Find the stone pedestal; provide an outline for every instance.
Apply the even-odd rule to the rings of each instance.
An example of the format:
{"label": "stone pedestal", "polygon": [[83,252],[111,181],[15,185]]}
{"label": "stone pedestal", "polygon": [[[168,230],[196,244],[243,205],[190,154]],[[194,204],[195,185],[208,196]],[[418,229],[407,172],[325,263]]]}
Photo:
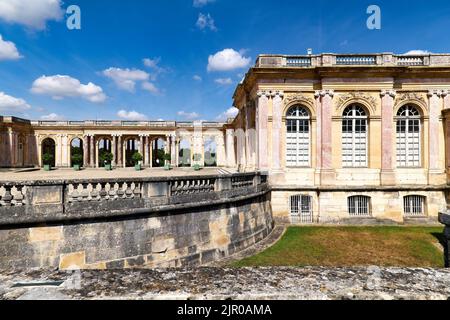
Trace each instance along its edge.
{"label": "stone pedestal", "polygon": [[445,266],[450,269],[450,211],[448,211],[444,213],[439,213],[439,222],[440,222],[445,225],[444,234],[444,248],[445,262]]}

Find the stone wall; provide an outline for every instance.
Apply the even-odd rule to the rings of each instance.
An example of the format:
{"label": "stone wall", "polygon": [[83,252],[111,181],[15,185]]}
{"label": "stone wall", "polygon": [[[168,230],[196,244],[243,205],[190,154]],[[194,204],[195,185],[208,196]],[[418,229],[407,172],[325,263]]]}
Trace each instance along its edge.
{"label": "stone wall", "polygon": [[[274,220],[282,222],[291,222],[289,207],[289,197],[296,195],[306,195],[311,197],[312,201],[313,223],[331,224],[388,223],[398,224],[409,223],[438,223],[438,213],[447,206],[446,196],[448,192],[446,187],[407,187],[403,188],[397,187],[382,187],[362,188],[343,187],[339,189],[327,188],[293,188],[273,187],[271,198]],[[366,196],[370,197],[370,218],[359,218],[350,217],[348,211],[348,197],[357,195]],[[410,195],[425,196],[425,213],[423,216],[411,217],[404,215],[403,201],[404,197]]]}
{"label": "stone wall", "polygon": [[[45,211],[45,205],[28,205],[26,201],[21,205],[8,206],[12,211],[23,215],[20,220],[16,215],[16,224],[11,224],[13,214],[5,215],[0,220],[0,268],[58,267],[62,269],[82,268],[87,269],[146,267],[170,267],[193,266],[217,260],[239,251],[265,238],[273,228],[269,190],[263,178],[259,174],[216,177],[212,189],[201,189],[199,185],[184,188],[174,187],[174,181],[133,181],[133,198],[114,198],[111,187],[102,193],[103,189],[97,192],[105,197],[105,192],[110,195],[111,199],[100,198],[82,200],[74,202],[74,195],[67,186],[74,182],[65,182],[61,185],[29,186],[25,194],[44,200],[51,210]],[[95,197],[95,188],[88,188],[91,198]],[[60,197],[52,197],[52,190],[59,190]],[[149,195],[161,194],[152,201]],[[41,192],[42,186],[48,192]],[[190,190],[190,194],[181,194]],[[0,209],[9,209],[1,205]],[[131,191],[125,190],[126,195]]]}

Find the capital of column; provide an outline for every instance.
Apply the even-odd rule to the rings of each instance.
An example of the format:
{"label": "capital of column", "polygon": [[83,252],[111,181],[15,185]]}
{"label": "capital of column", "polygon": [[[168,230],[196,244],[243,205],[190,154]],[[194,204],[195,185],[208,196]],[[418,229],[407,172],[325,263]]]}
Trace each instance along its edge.
{"label": "capital of column", "polygon": [[387,95],[393,98],[395,98],[396,94],[396,91],[391,89],[387,90],[382,90],[380,95],[382,96],[380,97],[383,97]]}
{"label": "capital of column", "polygon": [[320,97],[318,96],[324,97],[328,95],[329,96],[332,98],[334,95],[334,90],[326,89],[328,90],[323,90],[315,91],[315,97]]}
{"label": "capital of column", "polygon": [[427,94],[430,98],[434,96],[435,94],[438,97],[444,97],[448,94],[448,90],[442,90],[434,89],[430,89]]}
{"label": "capital of column", "polygon": [[269,98],[271,96],[271,92],[269,91],[263,90],[261,90],[257,92],[257,96],[259,97],[263,97],[263,96],[267,98]]}

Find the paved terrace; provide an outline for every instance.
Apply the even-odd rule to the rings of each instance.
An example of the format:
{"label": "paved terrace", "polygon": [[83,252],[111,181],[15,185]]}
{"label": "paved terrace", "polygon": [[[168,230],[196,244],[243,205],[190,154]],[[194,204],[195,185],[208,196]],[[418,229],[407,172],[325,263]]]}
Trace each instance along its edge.
{"label": "paved terrace", "polygon": [[162,177],[177,177],[205,175],[227,174],[236,172],[232,169],[214,168],[204,168],[199,171],[196,171],[192,168],[175,168],[169,171],[164,170],[164,168],[147,168],[138,172],[133,168],[120,168],[109,171],[99,168],[101,169],[86,169],[79,171],[75,171],[72,169],[60,169],[49,171],[45,171],[41,169],[0,169],[0,182],[13,181],[29,181],[52,180],[85,179],[93,179],[112,178],[114,179],[129,178]]}
{"label": "paved terrace", "polygon": [[[450,270],[438,269],[361,267],[357,268],[279,268],[269,267],[265,268],[246,268],[240,269],[224,268],[171,269],[161,270],[120,270],[98,271],[93,270],[77,271],[33,270],[20,272],[16,271],[0,271],[0,299],[133,299],[137,300],[206,299],[251,299],[340,300],[344,299],[373,300],[408,299],[429,300],[446,300],[450,298]],[[54,284],[50,281],[61,281]]]}

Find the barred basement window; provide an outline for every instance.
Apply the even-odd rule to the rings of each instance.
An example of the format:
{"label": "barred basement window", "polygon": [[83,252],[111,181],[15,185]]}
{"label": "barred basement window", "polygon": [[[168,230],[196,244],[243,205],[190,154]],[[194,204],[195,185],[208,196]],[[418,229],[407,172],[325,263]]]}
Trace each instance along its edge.
{"label": "barred basement window", "polygon": [[417,108],[413,106],[407,105],[400,108],[397,114],[396,127],[397,136],[396,139],[397,165],[399,167],[421,167],[421,117]]}
{"label": "barred basement window", "polygon": [[419,216],[425,216],[425,196],[412,195],[410,196],[405,196],[404,199],[404,215],[407,216],[414,217]]}
{"label": "barred basement window", "polygon": [[312,202],[312,197],[305,195],[295,195],[290,197],[290,211],[291,219],[292,223],[313,223]]}
{"label": "barred basement window", "polygon": [[343,113],[342,130],[342,159],[344,167],[367,167],[367,115],[364,109],[358,105],[353,105],[346,108]]}
{"label": "barred basement window", "polygon": [[287,166],[296,167],[310,167],[310,115],[307,109],[303,106],[297,105],[289,109],[286,115],[287,136],[286,151],[286,156]]}
{"label": "barred basement window", "polygon": [[348,211],[350,216],[357,217],[369,217],[371,216],[370,207],[370,197],[366,196],[350,196],[352,197],[348,197]]}

